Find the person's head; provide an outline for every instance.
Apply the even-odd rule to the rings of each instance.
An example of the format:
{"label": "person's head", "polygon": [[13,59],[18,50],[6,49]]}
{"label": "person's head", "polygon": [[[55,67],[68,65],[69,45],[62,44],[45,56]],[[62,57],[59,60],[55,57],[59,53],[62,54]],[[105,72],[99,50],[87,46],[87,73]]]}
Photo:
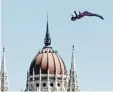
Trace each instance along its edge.
{"label": "person's head", "polygon": [[74,20],[75,22],[76,18],[72,16],[71,19],[73,22]]}

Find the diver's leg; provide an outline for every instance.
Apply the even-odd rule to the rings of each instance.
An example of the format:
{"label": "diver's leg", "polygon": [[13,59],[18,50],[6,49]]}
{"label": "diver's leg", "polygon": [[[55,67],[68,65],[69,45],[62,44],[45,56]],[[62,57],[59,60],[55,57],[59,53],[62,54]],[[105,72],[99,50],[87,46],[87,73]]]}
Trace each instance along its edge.
{"label": "diver's leg", "polygon": [[77,14],[75,10],[74,12],[77,17]]}

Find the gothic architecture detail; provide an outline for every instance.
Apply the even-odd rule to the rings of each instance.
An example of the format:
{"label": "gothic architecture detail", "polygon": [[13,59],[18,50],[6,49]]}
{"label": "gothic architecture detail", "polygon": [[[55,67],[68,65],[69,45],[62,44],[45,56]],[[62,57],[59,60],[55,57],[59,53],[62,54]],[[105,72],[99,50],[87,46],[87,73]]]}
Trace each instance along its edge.
{"label": "gothic architecture detail", "polygon": [[51,44],[51,40],[49,32],[48,21],[47,22],[47,26],[46,33],[44,41],[45,45],[38,53],[34,58],[31,63],[29,70],[27,74],[27,78],[26,91],[30,91],[45,92],[64,91],[68,90],[67,89],[65,85],[63,85],[67,83],[67,70],[65,64],[63,60],[57,52],[52,48]]}
{"label": "gothic architecture detail", "polygon": [[72,57],[71,66],[70,73],[69,77],[70,75],[69,80],[69,89],[67,89],[71,92],[75,91],[73,92],[79,92],[81,90],[79,88],[78,77],[75,66],[75,60],[74,51],[74,47],[73,45],[72,53]]}
{"label": "gothic architecture detail", "polygon": [[51,45],[51,40],[50,36],[48,23],[48,19],[47,18],[47,23],[46,34],[44,39],[44,43],[45,45],[36,55],[32,61],[29,69],[27,73],[27,76],[26,87],[25,91],[29,91],[44,92],[69,92],[67,91],[73,92],[77,92],[79,91],[79,87],[78,83],[77,74],[75,68],[75,62],[74,58],[75,60],[74,53],[74,45],[73,48],[72,53],[72,57],[70,73],[69,78],[68,75],[67,70],[65,64],[63,60],[60,56],[57,51],[55,51]]}
{"label": "gothic architecture detail", "polygon": [[[27,72],[26,88],[25,89],[26,92],[78,92],[80,91],[78,77],[76,69],[76,65],[74,51],[74,47],[73,45],[72,51],[72,55],[71,66],[69,76],[68,74],[67,67],[66,69],[65,63],[61,57],[58,53],[59,52],[55,51],[51,45],[51,39],[49,31],[48,17],[47,19],[47,23],[46,32],[44,40],[44,46],[36,55],[33,59]],[[3,52],[1,68],[0,75],[0,92],[8,92],[8,78],[6,69],[5,56],[5,48],[3,48]]]}
{"label": "gothic architecture detail", "polygon": [[0,79],[1,83],[0,82],[1,85],[1,92],[8,92],[8,84],[7,73],[6,69],[5,56],[5,48],[3,48],[3,54],[1,67],[1,71],[0,75],[2,75],[0,77],[1,81]]}

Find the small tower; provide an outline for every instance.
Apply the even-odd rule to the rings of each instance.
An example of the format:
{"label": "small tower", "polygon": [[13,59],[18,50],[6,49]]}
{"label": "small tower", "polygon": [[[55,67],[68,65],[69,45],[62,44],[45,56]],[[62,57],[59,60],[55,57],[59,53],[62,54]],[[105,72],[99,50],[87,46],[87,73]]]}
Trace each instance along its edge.
{"label": "small tower", "polygon": [[5,46],[3,49],[3,54],[1,68],[1,92],[8,92],[8,84],[7,73],[6,69],[5,56]]}
{"label": "small tower", "polygon": [[77,73],[75,67],[75,62],[74,49],[74,45],[72,51],[72,56],[71,67],[70,72],[69,85],[69,91],[72,92],[79,92],[80,90],[79,91],[78,78]]}
{"label": "small tower", "polygon": [[27,76],[26,87],[25,91],[29,91],[29,71],[27,71]]}

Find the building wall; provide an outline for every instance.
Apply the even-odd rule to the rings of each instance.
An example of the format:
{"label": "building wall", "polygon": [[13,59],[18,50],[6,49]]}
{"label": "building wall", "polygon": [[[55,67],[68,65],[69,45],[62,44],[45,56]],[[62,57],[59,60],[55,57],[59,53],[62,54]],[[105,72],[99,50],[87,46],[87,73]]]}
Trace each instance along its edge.
{"label": "building wall", "polygon": [[[49,80],[47,79],[47,74],[44,75],[41,75],[41,81],[39,75],[35,75],[35,79],[37,76],[38,80],[34,80],[33,82],[33,80],[26,83],[28,83],[28,87],[27,85],[26,90],[28,89],[30,91],[34,91],[39,90],[45,92],[45,91],[48,92],[48,88],[51,92],[54,92],[57,88],[57,91],[56,92],[62,91],[62,90],[66,91],[65,85],[62,89],[62,83],[66,84],[64,82],[66,82],[67,81],[67,77],[65,75],[63,81],[63,82],[62,81],[61,75],[59,78],[57,74],[57,77],[56,75],[57,81],[55,79],[55,75],[49,75]],[[31,76],[29,77],[34,79],[33,76]],[[42,85],[44,84],[47,86]],[[52,82],[53,85],[51,85]],[[46,76],[46,79],[43,78],[45,78]],[[37,85],[38,83],[38,87]]]}

